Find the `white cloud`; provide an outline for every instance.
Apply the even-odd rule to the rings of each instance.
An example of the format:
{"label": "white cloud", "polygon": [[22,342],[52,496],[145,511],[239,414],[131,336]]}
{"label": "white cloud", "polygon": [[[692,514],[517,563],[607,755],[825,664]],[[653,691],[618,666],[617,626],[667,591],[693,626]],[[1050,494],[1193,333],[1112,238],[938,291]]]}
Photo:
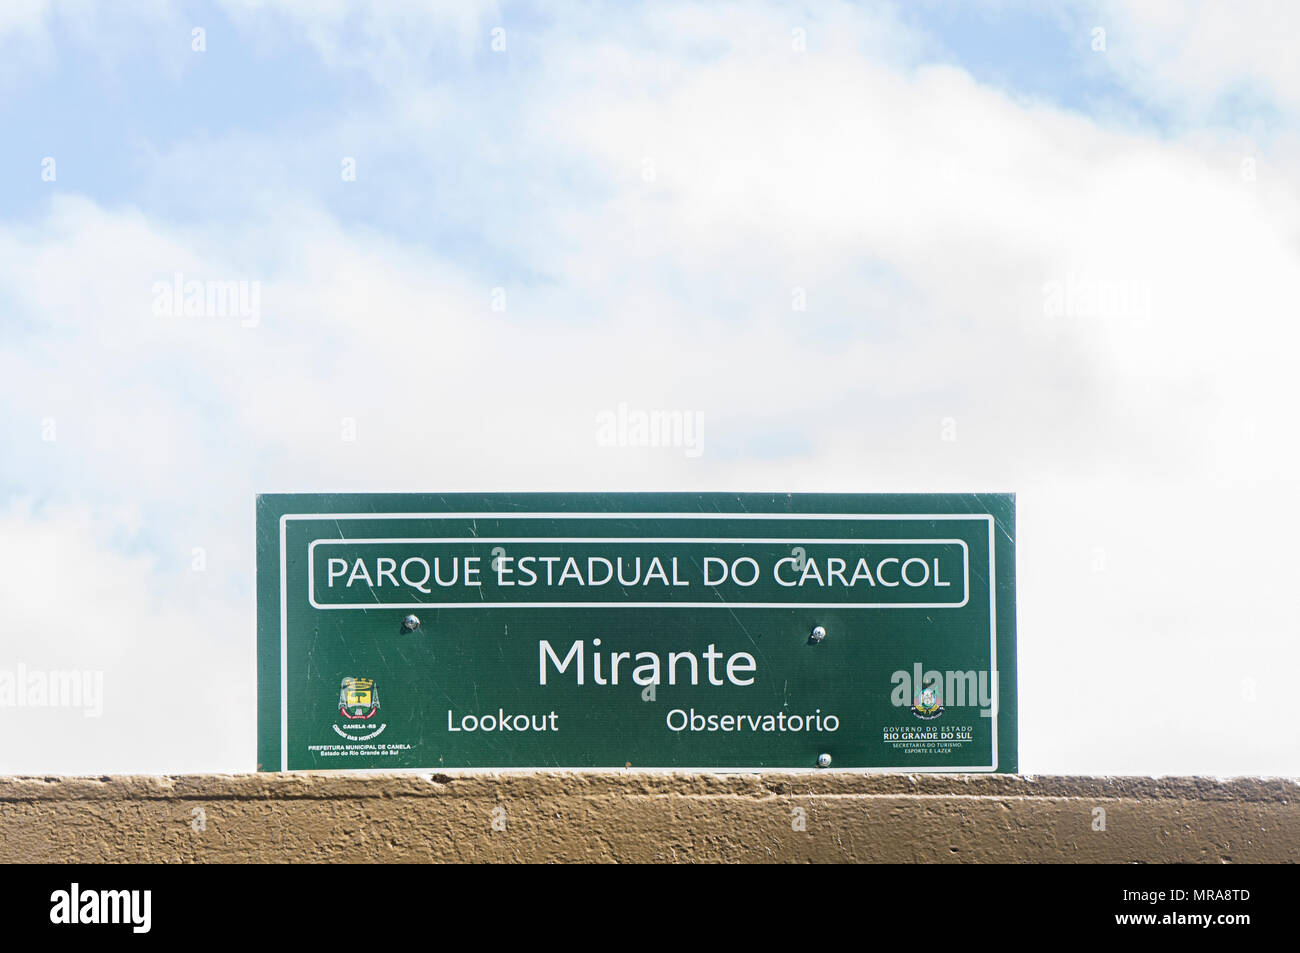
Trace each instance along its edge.
{"label": "white cloud", "polygon": [[286,23],[294,33],[301,33],[329,68],[362,71],[384,87],[408,86],[447,66],[448,55],[459,64],[491,49],[492,30],[510,25],[501,16],[500,4],[492,0],[393,0],[380,4],[360,4],[346,0],[219,0],[219,5],[248,38],[266,30],[271,22]]}
{"label": "white cloud", "polygon": [[50,6],[49,0],[13,0],[0,8],[0,32],[16,31],[33,32],[43,24]]}
{"label": "white cloud", "polygon": [[1300,104],[1300,74],[1295,65],[1295,37],[1300,34],[1300,7],[1286,0],[1200,0],[1191,4],[1174,0],[1145,0],[1141,3],[1102,0],[1096,7],[1098,24],[1107,29],[1106,65],[1116,70],[1120,77],[1151,97],[1203,116],[1225,96],[1243,96],[1270,101],[1289,113],[1291,123]]}
{"label": "white cloud", "polygon": [[157,556],[123,554],[140,533],[139,516],[115,508],[68,505],[37,507],[19,500],[0,514],[0,606],[0,670],[13,679],[20,673],[92,673],[102,684],[102,697],[94,703],[63,707],[4,705],[5,741],[0,770],[6,773],[76,773],[187,772],[251,768],[253,688],[250,675],[252,604],[232,597],[215,556],[208,572],[192,572],[189,550],[169,567]]}

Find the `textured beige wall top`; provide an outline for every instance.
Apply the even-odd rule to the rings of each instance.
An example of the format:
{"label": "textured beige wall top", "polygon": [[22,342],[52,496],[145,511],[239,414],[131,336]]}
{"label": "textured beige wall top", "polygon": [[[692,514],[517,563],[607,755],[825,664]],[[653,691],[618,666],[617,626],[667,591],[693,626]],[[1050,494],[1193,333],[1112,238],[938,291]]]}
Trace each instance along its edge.
{"label": "textured beige wall top", "polygon": [[948,861],[1235,862],[1300,860],[1300,782],[1292,780],[810,774],[704,776],[632,773],[585,774],[405,775],[272,775],[72,778],[0,778],[0,861],[346,861]]}

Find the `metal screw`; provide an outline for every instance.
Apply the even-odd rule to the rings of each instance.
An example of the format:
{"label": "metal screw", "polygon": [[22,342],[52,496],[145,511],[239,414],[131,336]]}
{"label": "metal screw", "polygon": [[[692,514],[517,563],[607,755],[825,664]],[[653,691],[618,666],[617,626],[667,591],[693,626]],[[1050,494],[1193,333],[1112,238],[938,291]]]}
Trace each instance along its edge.
{"label": "metal screw", "polygon": [[829,767],[832,762],[832,756],[828,753],[823,753],[818,756],[817,761],[818,766],[824,768]]}
{"label": "metal screw", "polygon": [[410,614],[405,617],[403,621],[403,627],[409,631],[415,631],[420,625],[420,621],[418,617],[413,614]]}
{"label": "metal screw", "polygon": [[811,640],[814,642],[821,642],[826,636],[826,630],[824,626],[818,625],[813,627],[811,634]]}

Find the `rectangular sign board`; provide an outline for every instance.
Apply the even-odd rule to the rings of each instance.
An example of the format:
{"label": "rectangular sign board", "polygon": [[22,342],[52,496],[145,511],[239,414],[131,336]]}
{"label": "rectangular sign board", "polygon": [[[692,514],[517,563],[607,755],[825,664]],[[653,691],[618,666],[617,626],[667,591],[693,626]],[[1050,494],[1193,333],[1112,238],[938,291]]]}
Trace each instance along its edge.
{"label": "rectangular sign board", "polygon": [[1014,497],[1007,494],[460,493],[456,494],[274,494],[257,500],[258,770],[639,768],[734,771],[839,769],[910,772],[1014,772],[1017,766]]}

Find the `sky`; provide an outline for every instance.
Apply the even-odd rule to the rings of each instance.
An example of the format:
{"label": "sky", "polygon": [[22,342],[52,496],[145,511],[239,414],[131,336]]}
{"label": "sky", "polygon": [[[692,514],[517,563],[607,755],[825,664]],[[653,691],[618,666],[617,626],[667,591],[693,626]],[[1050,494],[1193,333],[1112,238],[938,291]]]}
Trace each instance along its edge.
{"label": "sky", "polygon": [[[1300,774],[1300,742],[1285,697],[1300,666],[1300,629],[1288,600],[1296,582],[1296,291],[1300,284],[1300,74],[1294,54],[1300,11],[1295,3],[973,0],[969,3],[509,3],[312,0],[98,3],[81,0],[7,0],[0,8],[0,671],[86,671],[103,681],[99,708],[0,707],[0,773],[238,772],[255,767],[253,503],[257,492],[488,490],[1008,491],[1017,493],[1020,765],[1025,774]],[[596,420],[618,406],[700,415],[698,448],[604,446]],[[176,280],[243,292],[242,309],[187,311],[167,293]]]}

